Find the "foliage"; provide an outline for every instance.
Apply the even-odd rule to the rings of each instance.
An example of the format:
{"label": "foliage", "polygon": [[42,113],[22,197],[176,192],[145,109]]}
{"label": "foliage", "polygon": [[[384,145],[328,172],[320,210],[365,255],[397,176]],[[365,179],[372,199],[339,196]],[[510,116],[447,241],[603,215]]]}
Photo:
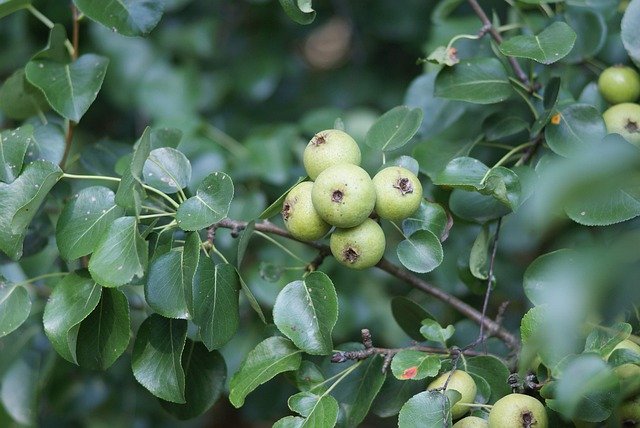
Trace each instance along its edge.
{"label": "foliage", "polygon": [[[533,396],[546,406],[550,426],[620,426],[620,409],[637,401],[640,385],[627,374],[640,372],[639,336],[640,150],[618,134],[608,133],[602,114],[609,106],[598,90],[598,75],[613,63],[640,67],[640,1],[518,0],[479,2],[475,0],[334,2],[244,0],[211,2],[187,0],[104,2],[89,0],[58,1],[0,0],[0,395],[0,426],[138,425],[201,426],[209,419],[278,427],[452,426],[451,408],[462,398],[457,390],[426,389],[431,380],[448,371],[466,370],[478,388],[470,414],[486,419],[493,404],[513,391]],[[385,256],[373,269],[351,271],[331,258],[327,241],[299,242],[284,229],[279,214],[287,191],[305,178],[302,155],[306,142],[322,129],[339,128],[354,137],[362,151],[362,167],[372,176],[384,166],[399,165],[419,175],[425,193],[419,209],[400,223],[379,219],[387,240]]]}

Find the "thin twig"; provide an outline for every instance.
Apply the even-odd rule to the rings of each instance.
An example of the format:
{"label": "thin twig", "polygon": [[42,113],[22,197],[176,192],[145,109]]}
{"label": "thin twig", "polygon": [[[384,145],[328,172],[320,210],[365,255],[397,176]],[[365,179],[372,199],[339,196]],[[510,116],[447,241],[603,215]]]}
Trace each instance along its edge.
{"label": "thin twig", "polygon": [[[468,0],[469,4],[481,21],[483,25],[480,32],[488,32],[495,41],[499,44],[501,44],[503,40],[497,29],[495,28],[482,8],[479,4],[477,0]],[[506,56],[517,78],[528,87],[531,88],[531,84],[526,74],[520,65],[514,57]]]}
{"label": "thin twig", "polygon": [[[71,4],[72,20],[72,41],[73,49],[71,52],[71,57],[73,61],[77,60],[79,47],[79,32],[78,11],[74,4]],[[73,142],[73,137],[75,125],[73,121],[69,120],[65,137],[65,146],[62,159],[59,164],[60,168],[64,170]]]}
{"label": "thin twig", "polygon": [[[490,260],[488,276],[487,283],[487,288],[485,294],[482,311],[482,319],[485,319],[489,301],[494,280],[493,271],[494,273],[494,264],[497,252],[500,228],[501,228],[502,216],[497,221],[496,229],[493,241],[493,246]],[[480,331],[478,340],[483,344],[484,352],[486,355],[486,338],[484,334],[484,324],[482,321],[480,324]]]}

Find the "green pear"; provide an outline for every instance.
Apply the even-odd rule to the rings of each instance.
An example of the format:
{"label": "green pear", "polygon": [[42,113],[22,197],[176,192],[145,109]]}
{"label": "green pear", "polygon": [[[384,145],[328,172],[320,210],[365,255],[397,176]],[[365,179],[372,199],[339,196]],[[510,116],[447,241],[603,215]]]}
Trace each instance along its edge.
{"label": "green pear", "polygon": [[486,428],[489,426],[486,420],[479,417],[473,416],[467,416],[454,424],[452,428]]}
{"label": "green pear", "polygon": [[542,403],[536,399],[527,395],[514,393],[507,395],[496,402],[491,409],[488,420],[489,424],[489,428],[526,428],[530,427],[541,428],[548,428],[548,419],[546,411]]}
{"label": "green pear", "polygon": [[361,153],[359,147],[354,139],[349,135],[343,131],[335,129],[329,129],[318,133],[312,138],[306,147],[303,154],[303,163],[308,176],[314,181],[320,173],[329,167],[337,164],[348,163],[356,165],[360,165],[361,159]]}
{"label": "green pear", "polygon": [[348,229],[337,229],[331,234],[330,241],[330,248],[333,255],[337,261],[346,266],[353,269],[365,269],[373,266],[377,264],[383,256],[385,248],[385,235],[378,223],[371,219],[366,219],[362,224]]}
{"label": "green pear", "polygon": [[636,101],[640,95],[640,76],[632,67],[620,65],[615,65],[605,69],[600,75],[598,81],[598,88],[604,99],[613,104],[616,104]]}
{"label": "green pear", "polygon": [[292,236],[303,241],[313,241],[321,238],[330,230],[331,226],[320,217],[313,206],[311,198],[311,194],[313,186],[312,182],[307,181],[298,184],[288,193],[283,203],[282,215],[285,226]]}
{"label": "green pear", "polygon": [[471,407],[464,405],[465,404],[473,403],[477,392],[477,387],[475,382],[471,376],[466,372],[462,370],[455,370],[449,379],[450,372],[445,372],[435,379],[428,385],[428,389],[435,389],[444,387],[445,384],[449,378],[446,390],[454,390],[459,392],[462,396],[459,402],[453,405],[451,412],[453,419],[456,419],[461,417],[470,411]]}
{"label": "green pear", "polygon": [[603,118],[608,132],[620,134],[624,138],[631,143],[640,147],[640,105],[633,103],[623,103],[612,106],[603,113]]}
{"label": "green pear", "polygon": [[423,187],[417,177],[412,172],[405,168],[397,166],[391,166],[383,169],[376,174],[372,180],[374,184],[376,192],[376,197],[375,212],[382,218],[394,221],[399,221],[408,217],[418,209],[422,200]]}

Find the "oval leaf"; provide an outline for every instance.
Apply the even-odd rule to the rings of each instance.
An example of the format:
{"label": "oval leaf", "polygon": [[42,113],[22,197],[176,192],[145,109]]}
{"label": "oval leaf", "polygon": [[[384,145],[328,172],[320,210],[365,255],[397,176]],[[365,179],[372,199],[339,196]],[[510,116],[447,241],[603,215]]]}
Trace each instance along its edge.
{"label": "oval leaf", "polygon": [[465,101],[478,104],[490,104],[503,101],[511,96],[513,92],[506,70],[498,59],[485,57],[468,59],[452,67],[445,67],[439,73],[435,82],[435,96],[455,100]]}
{"label": "oval leaf", "polygon": [[266,382],[278,374],[284,372],[296,370],[300,367],[301,361],[301,351],[295,347],[291,341],[283,337],[275,337],[266,339],[260,343],[250,352],[242,363],[239,370],[233,376],[230,381],[229,392],[229,399],[233,406],[237,408],[242,406],[247,395],[260,385]]}
{"label": "oval leaf", "polygon": [[621,23],[621,34],[622,42],[629,56],[636,65],[640,67],[640,36],[638,29],[640,26],[640,0],[632,0],[628,5],[623,16]]}
{"label": "oval leaf", "polygon": [[442,263],[443,257],[443,250],[439,239],[431,231],[425,230],[418,230],[406,239],[400,242],[397,247],[397,254],[400,261],[406,268],[414,272],[425,273],[432,271]]}
{"label": "oval leaf", "polygon": [[324,273],[316,271],[311,273],[303,280],[291,282],[283,288],[276,299],[273,310],[274,322],[280,331],[292,340],[295,345],[309,354],[324,355],[331,353],[333,347],[331,334],[338,317],[338,304],[336,292],[332,282]]}
{"label": "oval leaf", "polygon": [[437,391],[424,391],[414,396],[404,404],[399,414],[398,428],[440,428],[444,426],[451,426],[451,420],[450,403],[447,396]]}
{"label": "oval leaf", "polygon": [[45,332],[55,349],[62,357],[71,362],[78,363],[76,350],[80,323],[89,316],[99,303],[102,289],[99,284],[83,272],[75,272],[67,275],[54,288],[44,310],[43,321]]}
{"label": "oval leaf", "polygon": [[4,337],[15,330],[26,321],[30,313],[31,307],[31,302],[27,290],[23,287],[7,283],[4,278],[0,275],[0,337]]}
{"label": "oval leaf", "polygon": [[559,155],[568,157],[572,155],[588,149],[590,145],[601,141],[603,137],[607,134],[605,125],[601,115],[595,107],[585,104],[570,104],[562,108],[558,113],[557,120],[548,124],[545,129],[545,138],[547,143],[552,150]]}
{"label": "oval leaf", "polygon": [[447,238],[450,229],[453,225],[451,217],[447,213],[445,209],[439,204],[431,201],[423,200],[420,205],[417,211],[407,218],[402,221],[402,231],[407,237],[416,231],[422,229],[431,231],[443,241]]}
{"label": "oval leaf", "polygon": [[152,130],[148,127],[146,127],[141,137],[134,147],[133,155],[131,156],[131,160],[124,171],[116,193],[116,203],[126,209],[135,212],[137,216],[140,212],[141,206],[141,201],[147,197],[143,187],[142,175],[145,162],[150,153],[151,147],[151,140]]}
{"label": "oval leaf", "polygon": [[152,150],[144,164],[143,171],[143,176],[146,183],[151,186],[165,193],[170,194],[175,193],[179,190],[187,187],[191,178],[192,167],[189,161],[183,153],[171,147],[164,147]]}
{"label": "oval leaf", "polygon": [[0,181],[7,183],[13,182],[18,176],[22,168],[23,162],[27,149],[32,141],[33,128],[30,124],[13,130],[9,129],[0,132]]}
{"label": "oval leaf", "polygon": [[5,115],[10,118],[20,120],[26,119],[48,109],[48,105],[41,91],[36,88],[27,81],[24,68],[20,68],[11,75],[5,82],[0,89],[0,108]]}
{"label": "oval leaf", "polygon": [[225,174],[220,172],[216,172],[206,177],[197,189],[196,195],[190,198],[181,204],[177,211],[177,221],[180,228],[189,231],[194,231],[208,227],[226,217],[234,194],[234,188],[231,178]]}
{"label": "oval leaf", "polygon": [[391,300],[391,309],[394,318],[398,324],[408,336],[417,341],[423,341],[424,338],[420,332],[421,322],[425,319],[435,319],[432,315],[421,306],[415,302],[405,297],[397,296]]}
{"label": "oval leaf", "polygon": [[93,186],[81,190],[65,205],[59,218],[56,229],[56,242],[61,255],[65,260],[73,260],[93,252],[112,222],[124,214],[124,210],[115,204],[115,193],[106,187],[98,186]]}
{"label": "oval leaf", "polygon": [[75,4],[82,13],[113,31],[128,36],[143,36],[149,33],[158,23],[162,15],[164,6],[164,2],[160,1],[136,0],[122,0],[110,2],[104,2],[100,0],[74,0]]}
{"label": "oval leaf", "polygon": [[441,358],[436,355],[430,355],[424,352],[413,350],[403,350],[394,355],[391,365],[391,370],[396,378],[402,380],[418,380],[437,375],[441,366]]}
{"label": "oval leaf", "polygon": [[419,108],[415,108],[411,109],[405,106],[399,106],[390,110],[381,116],[371,127],[366,135],[365,143],[369,146],[384,151],[389,151],[394,150],[403,146],[413,137],[420,127],[423,116],[423,111]]}
{"label": "oval leaf", "polygon": [[132,358],[132,367],[134,376],[138,382],[158,398],[177,403],[185,403],[185,375],[181,363],[182,356],[185,345],[187,330],[187,321],[168,319],[156,314],[152,314],[141,324],[134,344]]}
{"label": "oval leaf", "polygon": [[439,185],[444,185],[459,188],[466,190],[477,190],[482,188],[482,181],[487,173],[489,172],[489,168],[477,159],[469,157],[459,157],[450,161],[446,166],[433,180],[434,184]]}
{"label": "oval leaf", "polygon": [[565,57],[572,49],[576,40],[576,34],[570,26],[563,22],[555,22],[537,35],[524,35],[516,36],[504,41],[499,47],[500,50],[504,55],[531,59],[543,64],[551,64]]}

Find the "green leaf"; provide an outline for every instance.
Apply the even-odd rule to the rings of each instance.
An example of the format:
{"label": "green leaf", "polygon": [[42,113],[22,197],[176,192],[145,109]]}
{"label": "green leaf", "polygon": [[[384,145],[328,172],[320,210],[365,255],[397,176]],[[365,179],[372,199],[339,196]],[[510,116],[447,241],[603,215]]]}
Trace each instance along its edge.
{"label": "green leaf", "polygon": [[77,341],[81,322],[87,318],[100,302],[102,288],[84,272],[74,272],[65,276],[54,288],[44,310],[43,321],[45,331],[55,350],[64,358],[69,361],[77,364]]}
{"label": "green leaf", "polygon": [[607,35],[607,25],[602,14],[585,8],[569,8],[564,16],[567,23],[576,34],[575,44],[565,59],[565,62],[577,63],[593,57],[602,49],[605,43]]}
{"label": "green leaf", "polygon": [[407,218],[402,221],[402,230],[405,235],[409,236],[418,230],[428,230],[438,236],[442,242],[447,238],[450,229],[452,225],[452,221],[444,208],[439,204],[431,201],[423,200],[420,205],[417,211]]}
{"label": "green leaf", "polygon": [[218,399],[223,392],[227,371],[225,362],[221,354],[216,351],[208,351],[202,343],[187,339],[181,363],[185,373],[185,404],[179,404],[161,400],[162,407],[173,416],[181,420],[191,419],[207,411]]}
{"label": "green leaf", "polygon": [[421,323],[424,319],[435,319],[432,315],[421,306],[412,300],[402,296],[395,296],[391,302],[391,308],[393,316],[397,323],[408,336],[417,341],[423,341],[423,337],[420,331]]}
{"label": "green leaf", "polygon": [[0,18],[7,16],[14,12],[24,8],[31,4],[31,0],[0,0]]}
{"label": "green leaf", "polygon": [[452,425],[450,408],[451,406],[447,396],[437,391],[424,391],[414,396],[404,404],[399,414],[398,428],[439,428]]}
{"label": "green leaf", "polygon": [[406,401],[410,399],[414,395],[425,389],[421,382],[413,382],[401,381],[392,376],[387,376],[385,381],[372,406],[372,412],[379,417],[385,418],[397,415]]}
{"label": "green leaf", "polygon": [[252,308],[257,314],[263,323],[266,324],[267,322],[265,316],[261,307],[257,299],[254,294],[244,280],[237,269],[236,269],[240,283],[242,291],[243,291],[249,303]]}
{"label": "green leaf", "polygon": [[229,392],[229,399],[232,405],[237,408],[241,407],[244,403],[246,396],[260,385],[271,379],[279,373],[296,370],[300,367],[301,361],[301,351],[295,347],[293,343],[288,339],[281,337],[275,336],[264,340],[260,343],[250,352],[242,363],[239,370],[233,375],[230,381]]}
{"label": "green leaf", "polygon": [[601,114],[595,107],[585,104],[570,104],[561,108],[558,113],[559,123],[552,122],[548,124],[545,129],[545,138],[547,143],[552,150],[559,155],[569,157],[581,151],[588,150],[590,146],[601,141],[603,137],[607,134],[606,128]]}
{"label": "green leaf", "polygon": [[317,393],[321,393],[327,390],[327,385],[322,383],[325,379],[318,366],[310,361],[303,360],[299,369],[294,373],[293,380],[296,387],[301,391],[309,391],[313,390]]}
{"label": "green leaf", "polygon": [[286,14],[294,21],[299,24],[306,25],[311,23],[315,20],[316,12],[312,9],[312,0],[279,0]]}
{"label": "green leaf", "polygon": [[590,354],[576,356],[564,369],[560,378],[557,382],[555,390],[555,399],[552,407],[558,410],[567,418],[579,417],[580,420],[591,422],[600,422],[608,419],[616,405],[620,389],[620,385],[617,377],[611,368],[598,356]]}
{"label": "green leaf", "polygon": [[41,363],[38,358],[30,355],[21,357],[13,363],[3,378],[0,387],[0,399],[5,409],[14,420],[21,424],[33,426],[38,415],[37,396],[41,379],[39,375],[39,367]]}
{"label": "green leaf", "polygon": [[502,360],[496,357],[483,355],[464,359],[464,370],[466,371],[476,379],[479,377],[488,383],[490,391],[490,397],[488,397],[488,403],[493,403],[499,399],[511,393],[511,389],[509,386],[508,379],[511,373],[509,369]]}
{"label": "green leaf", "polygon": [[450,196],[449,207],[455,215],[463,219],[480,223],[485,223],[503,216],[511,211],[507,206],[500,202],[494,197],[460,189],[454,189]]}
{"label": "green leaf", "polygon": [[489,172],[489,168],[477,159],[469,157],[459,157],[450,161],[446,166],[433,180],[434,184],[439,185],[444,185],[459,188],[466,190],[477,190],[483,188],[482,181],[485,176]]}
{"label": "green leaf", "polygon": [[301,392],[290,397],[288,401],[289,408],[293,411],[303,416],[305,418],[293,417],[285,417],[274,424],[274,427],[303,427],[307,428],[314,427],[334,427],[337,421],[339,409],[338,402],[331,395],[318,395],[307,392]]}
{"label": "green leaf", "polygon": [[432,271],[442,263],[443,259],[443,251],[442,246],[438,237],[428,230],[418,230],[404,240],[399,243],[397,247],[397,254],[400,261],[406,268],[414,272],[425,273]]}
{"label": "green leaf", "polygon": [[13,130],[7,130],[0,132],[0,181],[10,184],[18,177],[22,168],[24,158],[28,147],[32,140],[33,132],[33,128],[30,124]]}
{"label": "green leaf", "polygon": [[162,16],[165,2],[159,1],[131,0],[124,0],[105,3],[99,0],[73,0],[80,11],[85,15],[115,32],[127,36],[143,36],[148,34],[158,23]]}
{"label": "green leaf", "polygon": [[394,355],[391,365],[391,369],[395,378],[402,380],[418,380],[437,375],[441,366],[441,358],[436,355],[430,355],[424,352],[413,350],[403,350]]}
{"label": "green leaf", "polygon": [[632,0],[627,6],[621,22],[621,34],[622,42],[629,56],[635,64],[635,65],[640,67],[640,35],[637,31],[640,25],[640,0]]}
{"label": "green leaf", "polygon": [[68,40],[65,28],[62,24],[56,23],[50,30],[47,46],[32,57],[31,60],[47,60],[64,64],[71,62],[71,56],[64,43]]}
{"label": "green leaf", "polygon": [[[7,78],[0,89],[0,109],[7,117],[18,120],[23,120],[35,115],[39,112],[43,112],[48,109],[48,105],[42,93],[27,81],[24,68],[20,68]],[[0,16],[2,6],[0,2]]]}
{"label": "green leaf", "polygon": [[199,261],[200,237],[195,233],[189,233],[182,248],[175,249],[159,256],[152,261],[149,268],[148,278],[145,284],[145,296],[148,304],[153,310],[163,316],[170,318],[190,318],[190,308],[192,304],[192,290],[195,272]]}
{"label": "green leaf", "polygon": [[144,165],[151,151],[151,140],[152,130],[147,126],[135,147],[128,167],[125,169],[118,187],[115,200],[118,205],[138,215],[141,208],[141,202],[146,196],[143,186],[142,176]]}
{"label": "green leaf", "polygon": [[234,335],[239,325],[239,290],[240,286],[238,274],[233,266],[229,264],[214,265],[210,257],[201,257],[199,262],[193,282],[193,321],[199,328],[201,338],[206,346],[210,350],[219,348],[229,341]]}
{"label": "green leaf", "polygon": [[488,224],[484,224],[474,242],[471,249],[469,261],[469,267],[474,277],[485,281],[488,277],[488,266],[490,237]]}
{"label": "green leaf", "polygon": [[[339,383],[332,392],[335,399],[340,403],[342,411],[337,426],[345,428],[354,427],[358,426],[364,419],[368,413],[374,400],[381,388],[386,376],[382,371],[383,359],[380,355],[376,355],[358,363],[360,365]],[[345,369],[351,365],[348,363],[343,363],[331,369],[337,372]],[[362,349],[362,345],[356,345],[357,347],[350,346],[353,350]]]}
{"label": "green leaf", "polygon": [[125,214],[124,210],[115,204],[115,193],[108,188],[100,186],[92,186],[80,190],[64,207],[58,219],[56,230],[56,241],[61,256],[66,260],[73,260],[92,253],[113,221]]}
{"label": "green leaf", "polygon": [[443,329],[440,324],[436,321],[432,319],[426,319],[422,321],[422,326],[420,329],[421,334],[427,339],[430,340],[445,344],[448,339],[454,334],[455,330],[454,326],[450,325]]}
{"label": "green leaf", "polygon": [[431,63],[444,65],[448,66],[452,66],[460,62],[459,57],[458,59],[456,49],[452,47],[439,46],[429,54],[425,60]]}
{"label": "green leaf", "polygon": [[60,63],[45,59],[38,59],[30,61],[25,67],[26,77],[30,83],[40,89],[53,109],[64,117],[78,123],[96,98],[103,82],[109,59],[93,54],[86,54],[69,64]]}
{"label": "green leaf", "polygon": [[180,228],[189,231],[194,231],[208,227],[226,217],[228,213],[230,205],[234,192],[234,187],[231,179],[226,173],[216,172],[209,175],[205,178],[197,189],[196,196],[191,197],[181,204],[177,211],[176,219]]}
{"label": "green leaf", "polygon": [[135,277],[143,278],[148,260],[148,245],[138,231],[136,218],[128,216],[118,218],[113,221],[96,246],[88,266],[92,277],[100,284],[107,287],[118,287],[128,283]]}
{"label": "green leaf", "polygon": [[22,244],[26,233],[26,229],[51,189],[62,176],[62,172],[58,166],[46,161],[36,161],[26,166],[19,177],[10,184],[0,183],[0,250],[13,259],[19,259],[22,253]]}
{"label": "green leaf", "polygon": [[551,64],[565,57],[572,49],[576,40],[576,34],[570,26],[563,22],[555,22],[541,32],[537,35],[524,35],[516,36],[504,41],[499,47],[500,50],[504,55],[523,58],[528,58],[543,64]]}
{"label": "green leaf", "polygon": [[273,310],[274,323],[283,334],[293,341],[296,346],[309,354],[324,355],[331,353],[333,346],[331,336],[332,331],[337,321],[338,315],[338,305],[337,296],[333,284],[328,276],[321,272],[316,271],[311,273],[302,280],[292,282],[283,288],[276,299]]}
{"label": "green leaf", "polygon": [[423,111],[419,108],[415,108],[411,109],[406,106],[398,106],[388,111],[379,118],[371,127],[366,135],[365,143],[370,147],[383,151],[391,151],[399,148],[405,145],[416,133],[420,127],[423,116]]}
{"label": "green leaf", "polygon": [[482,183],[483,188],[479,189],[481,193],[491,195],[503,204],[512,210],[516,210],[520,203],[520,198],[521,188],[518,175],[510,169],[499,166],[491,169],[487,174]]}
{"label": "green leaf", "polygon": [[178,190],[185,188],[190,183],[192,169],[189,161],[183,153],[173,148],[167,147],[163,147],[152,150],[144,164],[143,175],[145,182],[149,185],[165,193],[170,194],[178,192]]}
{"label": "green leaf", "polygon": [[237,259],[236,265],[239,269],[244,258],[245,253],[249,244],[251,237],[255,229],[255,220],[251,220],[241,232],[238,240]]}
{"label": "green leaf", "polygon": [[8,283],[1,275],[0,278],[0,337],[4,337],[15,330],[27,320],[31,310],[31,301],[27,291],[24,287]]}
{"label": "green leaf", "polygon": [[432,179],[445,169],[449,162],[456,158],[467,156],[477,143],[477,141],[470,139],[459,139],[452,141],[447,138],[436,138],[427,141],[417,146],[413,152],[413,156],[418,160],[420,167],[420,171],[424,173]]}
{"label": "green leaf", "polygon": [[30,161],[41,160],[46,160],[55,164],[60,164],[64,154],[65,146],[65,133],[59,125],[50,122],[46,124],[38,126],[34,129],[33,137],[29,146],[26,159]]}
{"label": "green leaf", "polygon": [[627,339],[632,332],[632,327],[630,324],[621,322],[613,325],[605,330],[596,328],[587,336],[585,347],[585,352],[597,352],[603,357],[609,356],[617,345],[624,340]]}
{"label": "green leaf", "polygon": [[296,182],[290,187],[268,207],[259,215],[259,219],[267,219],[272,217],[282,211],[284,201],[288,193],[296,186],[300,183],[307,180],[309,176],[304,176],[298,178]]}
{"label": "green leaf", "polygon": [[77,338],[77,361],[80,366],[95,370],[106,370],[122,355],[127,348],[130,340],[130,324],[129,303],[125,295],[118,289],[104,288],[100,301],[91,314],[81,322]]}
{"label": "green leaf", "polygon": [[158,398],[176,403],[185,403],[185,375],[181,362],[187,334],[187,321],[168,319],[156,314],[151,314],[140,326],[134,344],[132,358],[132,367],[134,376],[138,382]]}
{"label": "green leaf", "polygon": [[523,281],[523,285],[524,291],[528,299],[535,305],[540,305],[546,303],[549,299],[554,297],[553,290],[557,288],[558,282],[562,280],[565,267],[575,264],[576,260],[576,252],[568,249],[563,249],[542,255],[537,258],[529,265],[524,274]]}
{"label": "green leaf", "polygon": [[468,59],[452,67],[443,68],[439,73],[435,82],[435,96],[453,100],[465,101],[478,104],[490,104],[504,101],[512,95],[513,91],[506,71],[500,61],[495,58],[484,57]]}

